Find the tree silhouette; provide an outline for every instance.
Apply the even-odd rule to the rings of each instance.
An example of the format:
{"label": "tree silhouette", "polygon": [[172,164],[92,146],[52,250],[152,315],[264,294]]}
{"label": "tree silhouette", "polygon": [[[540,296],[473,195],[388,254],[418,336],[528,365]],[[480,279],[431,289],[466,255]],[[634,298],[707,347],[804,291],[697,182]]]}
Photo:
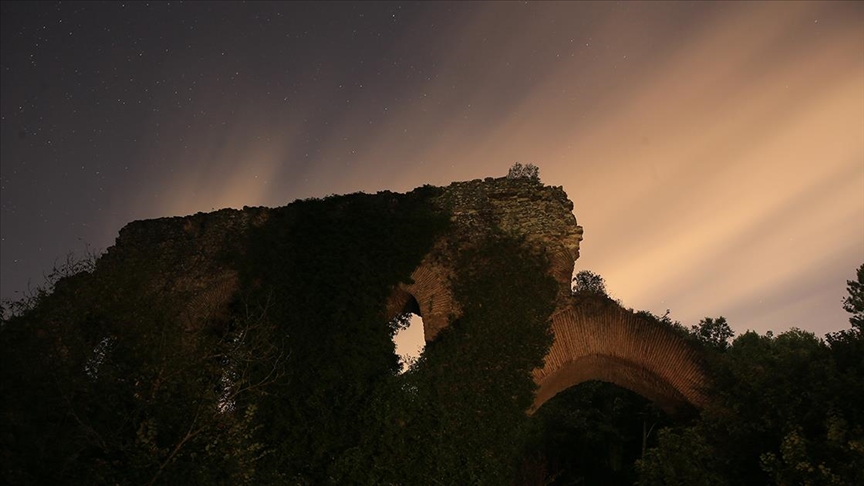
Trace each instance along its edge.
{"label": "tree silhouette", "polygon": [[509,169],[507,177],[509,179],[515,179],[524,178],[539,182],[540,181],[539,172],[539,167],[529,163],[530,164],[523,165],[517,162]]}
{"label": "tree silhouette", "polygon": [[577,273],[577,274],[573,279],[572,291],[608,295],[606,289],[603,277],[588,270],[584,270]]}
{"label": "tree silhouette", "polygon": [[851,280],[847,280],[847,290],[849,295],[843,299],[843,309],[852,314],[849,320],[853,327],[860,332],[864,332],[864,263],[857,270],[857,281]]}

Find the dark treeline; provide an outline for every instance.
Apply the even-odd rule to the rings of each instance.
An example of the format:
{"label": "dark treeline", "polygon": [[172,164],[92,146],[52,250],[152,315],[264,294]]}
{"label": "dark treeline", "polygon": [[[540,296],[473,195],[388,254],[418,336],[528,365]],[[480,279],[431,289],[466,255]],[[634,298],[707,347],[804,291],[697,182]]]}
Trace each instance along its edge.
{"label": "dark treeline", "polygon": [[[705,349],[706,365],[712,378],[711,403],[695,417],[671,419],[640,396],[606,383],[592,382],[573,387],[547,403],[537,414],[540,433],[533,449],[545,460],[546,477],[555,478],[553,484],[724,485],[758,484],[791,485],[841,485],[864,484],[864,294],[864,264],[857,269],[856,280],[847,281],[848,294],[843,300],[844,309],[850,313],[851,328],[819,338],[812,333],[793,328],[776,336],[770,331],[764,335],[749,331],[736,337],[724,318],[707,318],[688,329],[668,319],[641,312],[642,316],[663,322]],[[605,293],[603,278],[583,271],[574,280],[574,291]]]}
{"label": "dark treeline", "polygon": [[714,352],[709,355],[710,372],[715,382],[712,391],[715,400],[692,422],[658,430],[658,446],[649,450],[636,463],[640,484],[694,484],[717,485],[752,484],[799,485],[841,485],[864,484],[864,327],[864,269],[864,264],[857,269],[856,280],[848,280],[848,295],[842,303],[850,315],[851,328],[819,338],[810,332],[792,329],[778,335],[747,332],[728,342],[731,336],[724,319],[707,319],[691,329],[692,334]]}
{"label": "dark treeline", "polygon": [[[0,336],[0,465],[4,484],[136,485],[155,484],[381,484],[424,485],[501,484],[864,484],[862,325],[864,317],[863,265],[844,305],[852,314],[852,327],[823,339],[796,329],[775,336],[746,333],[733,340],[725,319],[709,319],[681,332],[704,348],[714,381],[713,404],[693,417],[668,417],[641,396],[611,385],[593,381],[570,388],[528,416],[534,390],[531,370],[540,366],[551,342],[549,323],[557,289],[543,252],[507,235],[493,233],[458,250],[451,284],[463,311],[403,374],[391,338],[405,320],[384,318],[384,303],[393,286],[409,279],[411,272],[448,228],[449,214],[430,203],[438,190],[426,187],[407,194],[350,195],[303,201],[275,210],[238,251],[227,251],[220,259],[240,272],[240,288],[228,315],[214,316],[211,325],[191,329],[178,318],[185,296],[156,293],[142,287],[148,276],[168,271],[179,262],[138,262],[120,267],[80,264],[65,268],[61,279],[24,302],[5,305]],[[603,291],[602,279],[586,279],[589,292]]]}

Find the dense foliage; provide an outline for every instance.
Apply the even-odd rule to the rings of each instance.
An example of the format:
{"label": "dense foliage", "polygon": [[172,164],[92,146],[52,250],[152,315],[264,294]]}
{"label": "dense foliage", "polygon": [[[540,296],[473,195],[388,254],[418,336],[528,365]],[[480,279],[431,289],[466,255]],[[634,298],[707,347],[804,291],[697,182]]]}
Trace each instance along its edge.
{"label": "dense foliage", "polygon": [[532,402],[534,385],[529,372],[541,363],[551,341],[548,325],[556,286],[546,272],[544,258],[528,250],[518,241],[501,237],[462,252],[453,285],[457,298],[464,304],[463,313],[428,346],[424,354],[405,374],[396,377],[377,390],[375,404],[360,416],[364,436],[356,446],[337,459],[328,481],[338,484],[508,484],[514,476],[528,418],[525,412]]}
{"label": "dense foliage", "polygon": [[[168,253],[160,259],[143,258],[68,276],[3,320],[0,338],[3,353],[0,458],[4,481],[14,484],[501,484],[514,476],[534,387],[530,371],[540,365],[551,341],[548,325],[556,289],[542,252],[500,233],[457,250],[452,286],[463,312],[408,372],[400,375],[391,337],[401,322],[384,318],[384,302],[395,284],[405,280],[449,224],[449,215],[429,204],[437,189],[425,188],[406,194],[355,195],[303,201],[271,211],[244,243],[221,255],[221,263],[240,270],[240,289],[229,316],[217,316],[202,329],[190,329],[181,318],[187,295],[169,295],[146,285],[183,264]],[[173,245],[190,245],[192,241],[181,236]]]}
{"label": "dense foliage", "polygon": [[[528,416],[535,388],[530,371],[539,366],[551,343],[549,323],[557,291],[544,252],[508,235],[493,233],[454,250],[452,288],[462,311],[405,373],[400,374],[391,337],[404,320],[386,320],[383,306],[394,285],[406,279],[449,225],[449,215],[429,203],[438,190],[426,187],[407,194],[354,195],[302,201],[269,212],[244,243],[228,247],[218,262],[240,271],[240,290],[228,315],[216,315],[203,327],[190,329],[181,312],[190,296],[160,291],[146,285],[185,263],[169,252],[163,259],[132,258],[121,266],[71,262],[54,286],[4,309],[0,337],[0,467],[5,484],[468,484],[817,485],[864,484],[864,343],[861,326],[864,297],[864,264],[843,302],[853,327],[821,338],[796,329],[777,335],[746,332],[735,339],[725,318],[707,318],[688,329],[663,316],[642,315],[666,324],[703,350],[713,379],[712,403],[696,417],[668,417],[641,396],[606,383],[587,382],[561,393]],[[605,297],[603,278],[587,272],[575,283],[586,299]],[[192,239],[180,239],[174,245],[193,245]]]}
{"label": "dense foliage", "polygon": [[714,361],[715,401],[694,424],[663,430],[658,448],[650,451],[640,466],[642,474],[641,484],[861,484],[864,479],[864,435],[862,409],[864,378],[859,369],[843,369],[835,349],[810,333],[794,329],[775,337],[748,332],[735,339],[725,354]]}
{"label": "dense foliage", "polygon": [[[639,464],[641,473],[639,484],[712,484],[843,485],[864,483],[864,361],[864,336],[856,326],[856,308],[848,303],[858,301],[864,280],[864,268],[858,268],[858,282],[849,281],[849,296],[845,300],[854,328],[828,335],[824,341],[809,332],[793,329],[776,336],[769,332],[765,335],[748,332],[736,337],[729,347],[722,343],[713,347],[718,352],[712,361],[715,400],[697,422],[662,430],[658,447],[651,450]],[[693,330],[699,336],[717,336],[716,321],[712,320]]]}
{"label": "dense foliage", "polygon": [[261,310],[273,325],[266,339],[283,345],[286,357],[276,364],[264,360],[253,372],[252,381],[277,377],[259,393],[238,401],[238,408],[255,405],[262,426],[256,437],[272,452],[262,459],[259,481],[302,483],[324,483],[341,474],[343,462],[364,438],[357,421],[372,406],[379,389],[396,374],[399,366],[391,338],[396,329],[384,318],[384,303],[394,284],[407,279],[450,220],[430,207],[429,198],[438,190],[429,187],[404,195],[388,193],[354,195],[296,202],[271,214],[266,224],[251,234],[249,250],[241,257],[242,288],[249,291],[241,303]]}
{"label": "dense foliage", "polygon": [[160,258],[130,256],[119,265],[100,264],[95,272],[75,272],[23,304],[11,306],[16,316],[4,320],[0,333],[1,364],[0,369],[0,460],[4,481],[14,484],[258,484],[265,480],[317,483],[336,454],[357,443],[356,417],[377,382],[391,378],[397,366],[391,335],[394,330],[382,315],[385,297],[394,284],[406,279],[448,224],[449,216],[430,206],[437,189],[423,188],[408,194],[355,195],[303,201],[270,212],[268,221],[249,236],[249,244],[227,246],[247,250],[225,252],[220,263],[240,270],[242,290],[229,316],[217,316],[204,328],[190,330],[181,313],[188,297],[151,287],[187,262],[175,259],[195,242],[182,234],[171,241],[172,251],[158,252]]}
{"label": "dense foliage", "polygon": [[541,407],[531,421],[531,433],[525,454],[526,466],[523,470],[523,484],[571,484],[626,485],[633,484],[637,477],[635,461],[640,458],[647,448],[656,444],[656,432],[662,427],[673,423],[672,419],[646,399],[628,390],[604,382],[590,381],[573,387],[560,393]]}
{"label": "dense foliage", "polygon": [[[857,271],[857,281],[848,281],[848,295],[843,301],[853,327],[829,335],[823,340],[808,332],[793,329],[778,335],[747,332],[735,338],[725,318],[706,318],[688,329],[664,316],[639,315],[666,324],[693,343],[703,347],[713,382],[711,404],[693,419],[670,418],[636,395],[606,383],[588,382],[569,389],[546,403],[535,415],[533,442],[527,451],[532,474],[525,475],[522,484],[553,484],[728,485],[751,484],[798,485],[839,485],[864,484],[864,337],[858,325],[864,300],[864,264]],[[579,291],[591,293],[586,284]]]}

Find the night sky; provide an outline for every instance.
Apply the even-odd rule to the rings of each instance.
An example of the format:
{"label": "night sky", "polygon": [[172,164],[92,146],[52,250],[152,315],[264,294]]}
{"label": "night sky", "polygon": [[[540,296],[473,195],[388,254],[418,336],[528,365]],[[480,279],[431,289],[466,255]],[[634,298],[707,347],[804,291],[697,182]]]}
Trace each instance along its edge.
{"label": "night sky", "polygon": [[2,245],[2,297],[13,299],[69,252],[104,251],[128,221],[246,206],[282,206],[300,198],[389,189],[404,192],[421,185],[504,175],[515,162],[537,164],[544,183],[563,186],[575,204],[574,214],[586,231],[578,267],[604,275],[610,293],[628,306],[670,316],[689,326],[705,316],[726,315],[735,331],[803,328],[820,334],[849,327],[841,305],[846,282],[864,260],[864,2],[482,3],[203,3],[2,3]]}

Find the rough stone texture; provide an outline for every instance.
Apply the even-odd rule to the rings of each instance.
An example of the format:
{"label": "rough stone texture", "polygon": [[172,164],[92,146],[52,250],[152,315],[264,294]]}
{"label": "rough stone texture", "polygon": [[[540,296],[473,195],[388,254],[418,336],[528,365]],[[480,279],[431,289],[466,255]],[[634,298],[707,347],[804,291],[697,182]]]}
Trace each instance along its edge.
{"label": "rough stone texture", "polygon": [[706,400],[702,390],[706,381],[697,350],[664,325],[642,319],[614,304],[597,307],[571,295],[570,287],[574,261],[578,258],[583,232],[572,213],[573,205],[561,187],[549,187],[528,179],[489,179],[454,183],[445,189],[438,202],[452,212],[453,229],[424,259],[412,275],[415,283],[399,285],[388,303],[388,313],[392,316],[416,304],[423,319],[425,339],[430,342],[459,312],[458,302],[454,301],[447,283],[453,271],[447,266],[455,249],[479,240],[478,236],[498,228],[511,235],[524,236],[529,243],[544,247],[551,260],[550,272],[560,285],[552,324],[555,340],[542,368],[534,371],[534,378],[539,387],[534,406],[535,410],[560,391],[583,382],[596,379],[613,383],[641,394],[671,413],[693,406],[702,407]]}
{"label": "rough stone texture", "polygon": [[[550,273],[560,285],[551,324],[556,338],[542,368],[533,372],[539,388],[534,409],[563,389],[591,379],[608,381],[640,393],[672,412],[689,403],[698,407],[706,403],[700,387],[707,381],[694,349],[664,326],[642,320],[617,306],[587,307],[569,294],[574,261],[578,258],[582,231],[572,213],[573,205],[561,187],[550,187],[529,179],[490,178],[449,184],[433,202],[452,213],[452,229],[437,241],[412,274],[413,283],[397,285],[385,305],[388,319],[407,310],[423,316],[425,338],[430,341],[461,312],[449,286],[457,250],[483,241],[483,236],[498,231],[525,238],[529,244],[544,248],[551,261]],[[225,315],[238,290],[238,275],[223,256],[244,252],[250,230],[266,221],[271,210],[264,208],[245,208],[241,210],[228,209],[206,214],[133,222],[122,229],[115,245],[99,261],[96,268],[130,269],[139,266],[148,270],[143,292],[179,296],[185,304],[179,319],[190,330]]]}
{"label": "rough stone texture", "polygon": [[545,248],[550,258],[552,274],[559,283],[559,301],[569,295],[573,264],[579,253],[582,230],[572,213],[573,205],[561,187],[544,186],[540,182],[525,178],[489,178],[454,183],[446,187],[435,203],[451,212],[453,224],[450,233],[440,240],[412,274],[413,283],[400,285],[388,303],[388,314],[392,316],[402,311],[412,296],[417,302],[424,324],[424,335],[428,342],[459,313],[458,303],[454,301],[448,283],[453,273],[449,263],[454,260],[455,252],[478,241],[493,231],[500,231],[515,236],[524,236],[529,243]]}
{"label": "rough stone texture", "polygon": [[267,220],[269,208],[244,208],[244,210],[225,209],[210,213],[198,213],[192,216],[163,218],[129,223],[120,232],[114,246],[110,247],[97,263],[97,270],[106,270],[112,267],[127,271],[142,267],[152,271],[144,284],[144,291],[162,296],[167,295],[178,296],[187,302],[179,318],[187,329],[192,330],[227,313],[229,304],[238,290],[239,278],[237,271],[226,263],[224,256],[232,251],[243,253],[248,232],[251,227],[260,225]]}

